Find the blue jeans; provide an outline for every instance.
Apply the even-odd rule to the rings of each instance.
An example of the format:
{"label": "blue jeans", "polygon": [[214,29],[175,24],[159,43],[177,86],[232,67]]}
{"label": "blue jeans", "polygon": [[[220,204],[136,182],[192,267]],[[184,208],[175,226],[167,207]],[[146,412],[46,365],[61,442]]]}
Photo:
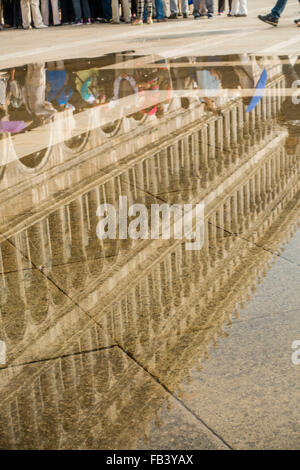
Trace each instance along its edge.
{"label": "blue jeans", "polygon": [[[164,14],[163,5],[163,1],[161,0],[155,0],[156,18],[157,19],[163,19],[165,15]],[[147,8],[145,7],[144,9],[143,20],[146,21],[147,19]]]}
{"label": "blue jeans", "polygon": [[288,0],[278,0],[276,4],[272,10],[271,13],[273,17],[279,19],[286,6]]}

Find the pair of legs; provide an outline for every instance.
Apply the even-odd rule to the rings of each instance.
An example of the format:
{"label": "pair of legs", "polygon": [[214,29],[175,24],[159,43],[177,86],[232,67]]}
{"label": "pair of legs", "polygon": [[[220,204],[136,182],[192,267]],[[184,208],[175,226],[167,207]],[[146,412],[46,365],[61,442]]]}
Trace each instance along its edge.
{"label": "pair of legs", "polygon": [[[225,11],[225,6],[226,0],[219,0],[218,3],[218,12],[221,13]],[[229,11],[231,11],[232,5],[232,1],[230,0],[229,1]]]}
{"label": "pair of legs", "polygon": [[[44,24],[49,25],[49,0],[41,0],[41,11]],[[59,13],[58,0],[51,0],[53,23],[55,25],[59,25],[60,23]]]}
{"label": "pair of legs", "polygon": [[247,0],[232,0],[232,6],[231,13],[234,15],[248,15]]}
{"label": "pair of legs", "polygon": [[207,10],[207,14],[209,15],[213,15],[214,11],[214,1],[212,0],[194,0],[194,8],[193,15],[195,16],[199,16],[200,14],[204,14],[203,12]]}
{"label": "pair of legs", "polygon": [[[119,0],[112,0],[111,4],[112,6],[112,18],[114,23],[118,23],[120,22],[119,11]],[[126,23],[129,23],[130,21],[130,13],[129,4],[128,0],[121,0],[124,18]]]}
{"label": "pair of legs", "polygon": [[39,0],[21,0],[21,6],[22,18],[23,28],[28,29],[31,25],[32,18],[33,20],[34,25],[36,28],[40,28],[44,26],[39,6]]}
{"label": "pair of legs", "polygon": [[74,22],[74,12],[73,7],[72,0],[60,0],[61,12],[61,19],[63,24],[66,23],[71,23],[73,20]]}
{"label": "pair of legs", "polygon": [[[170,0],[170,9],[171,13],[178,14],[179,12],[177,0]],[[183,14],[188,14],[189,10],[188,9],[188,0],[181,0],[181,10]]]}
{"label": "pair of legs", "polygon": [[148,22],[152,22],[152,0],[138,0],[137,9],[137,20],[132,24],[141,24],[143,21],[143,19],[144,9],[146,5],[147,13],[147,20]]}
{"label": "pair of legs", "polygon": [[85,20],[89,20],[91,17],[91,13],[89,4],[88,0],[72,0],[73,2],[73,6],[75,17],[75,21],[79,21],[83,18]]}

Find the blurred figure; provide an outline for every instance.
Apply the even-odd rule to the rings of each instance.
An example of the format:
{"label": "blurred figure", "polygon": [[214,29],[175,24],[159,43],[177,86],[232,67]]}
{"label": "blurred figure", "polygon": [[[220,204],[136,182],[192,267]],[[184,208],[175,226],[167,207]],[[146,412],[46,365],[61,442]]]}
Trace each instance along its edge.
{"label": "blurred figure", "polygon": [[198,19],[206,14],[209,19],[213,19],[214,8],[214,4],[213,0],[194,0],[194,12],[193,10],[194,19]]}
{"label": "blurred figure", "polygon": [[[112,0],[111,5],[112,3],[112,19],[114,24],[119,24],[120,22],[119,9],[119,0]],[[130,18],[130,13],[129,4],[128,0],[121,0],[122,7],[125,23],[131,23]]]}
{"label": "blurred figure", "polygon": [[152,16],[152,0],[138,0],[138,7],[137,18],[133,21],[132,25],[142,25],[143,23],[143,17],[144,9],[146,6],[147,12],[147,21],[146,19],[147,24],[151,24],[153,23]]}
{"label": "blurred figure", "polygon": [[34,27],[38,29],[48,28],[47,27],[43,22],[39,6],[39,0],[21,0],[22,21],[23,25],[23,29],[27,30],[31,28],[31,23],[33,18]]}
{"label": "blurred figure", "polygon": [[[43,21],[45,25],[49,26],[49,2],[50,0],[41,0],[41,10]],[[58,0],[51,0],[52,14],[53,22],[54,25],[57,26],[61,24],[60,22],[59,13]]]}
{"label": "blurred figure", "polygon": [[[219,0],[218,3],[218,13],[219,15],[224,13],[225,12],[225,8],[226,0]],[[230,0],[229,1],[229,13],[230,13],[232,5],[232,1]]]}
{"label": "blurred figure", "polygon": [[88,0],[72,0],[73,4],[74,12],[75,16],[75,20],[72,24],[75,26],[77,25],[81,25],[82,23],[87,24],[91,24],[91,12]]}
{"label": "blurred figure", "polygon": [[62,24],[69,24],[73,22],[74,20],[74,12],[73,7],[72,0],[60,0],[61,12],[61,20]]}
{"label": "blurred figure", "polygon": [[[179,12],[177,0],[170,0],[170,9],[171,13],[169,17],[169,19],[176,19],[178,18],[178,14]],[[188,0],[181,0],[181,7],[183,18],[187,18],[188,16],[189,11],[188,8]]]}
{"label": "blurred figure", "polygon": [[232,0],[232,8],[231,10],[232,16],[239,17],[246,17],[248,16],[247,1],[248,0]]}

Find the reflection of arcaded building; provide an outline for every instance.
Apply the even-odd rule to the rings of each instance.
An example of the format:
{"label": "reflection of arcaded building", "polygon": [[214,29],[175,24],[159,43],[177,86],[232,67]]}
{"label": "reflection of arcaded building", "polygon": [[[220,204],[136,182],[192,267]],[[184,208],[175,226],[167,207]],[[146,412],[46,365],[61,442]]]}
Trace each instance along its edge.
{"label": "reflection of arcaded building", "polygon": [[[142,370],[137,374],[133,365],[135,360],[171,390],[179,393],[183,382],[189,379],[191,369],[209,354],[209,347],[225,335],[224,326],[231,323],[237,305],[247,299],[268,268],[272,253],[257,254],[256,245],[266,237],[275,251],[289,237],[298,221],[297,201],[299,164],[298,159],[299,148],[286,152],[287,129],[278,119],[283,99],[281,90],[285,88],[285,78],[279,65],[269,70],[271,78],[266,94],[254,111],[247,113],[241,98],[224,102],[218,115],[205,111],[203,103],[190,97],[188,103],[175,95],[168,103],[162,117],[146,115],[140,120],[132,113],[99,127],[85,128],[83,132],[42,150],[46,159],[36,173],[25,156],[8,164],[2,179],[4,197],[16,202],[18,215],[12,219],[10,211],[1,210],[3,233],[8,239],[1,244],[1,262],[2,270],[0,339],[7,344],[7,362],[21,364],[34,361],[36,350],[39,358],[60,357],[53,362],[3,370],[0,415],[0,447],[5,448],[69,448],[135,448],[140,437],[146,442],[149,423],[154,419],[158,422],[165,398]],[[187,251],[182,240],[99,240],[96,235],[96,208],[102,202],[117,204],[120,195],[126,195],[129,203],[205,203],[205,241],[201,251]],[[96,107],[90,111],[89,120],[103,122]],[[63,119],[52,122],[51,126],[68,125]],[[13,177],[24,190],[19,197]],[[100,354],[96,350],[112,346]],[[88,313],[83,321],[81,309]],[[10,137],[6,145],[14,145]]]}

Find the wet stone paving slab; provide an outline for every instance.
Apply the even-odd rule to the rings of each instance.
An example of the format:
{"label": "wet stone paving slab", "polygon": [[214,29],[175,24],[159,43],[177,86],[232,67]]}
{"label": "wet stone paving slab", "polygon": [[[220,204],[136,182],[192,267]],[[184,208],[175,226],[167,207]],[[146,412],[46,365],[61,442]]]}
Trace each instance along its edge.
{"label": "wet stone paving slab", "polygon": [[30,64],[0,70],[0,449],[300,449],[300,288],[300,191],[299,168],[300,146],[300,58],[296,56],[264,56],[247,55],[163,57],[126,51],[94,58]]}

